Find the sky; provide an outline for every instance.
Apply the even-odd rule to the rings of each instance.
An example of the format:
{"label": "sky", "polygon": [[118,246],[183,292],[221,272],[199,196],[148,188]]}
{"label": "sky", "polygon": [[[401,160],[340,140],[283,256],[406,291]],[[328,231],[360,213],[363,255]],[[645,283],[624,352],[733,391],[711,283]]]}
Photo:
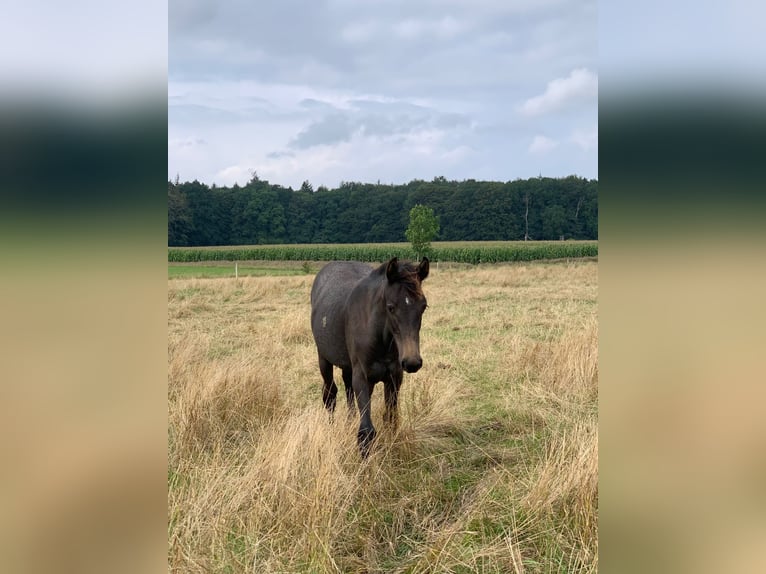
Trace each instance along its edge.
{"label": "sky", "polygon": [[168,178],[222,185],[245,184],[254,175],[274,183],[297,188],[307,179],[313,186],[337,187],[342,181],[400,183],[443,176],[448,178],[505,181],[535,176],[598,178],[598,3],[590,0],[261,0],[169,0],[168,25]]}

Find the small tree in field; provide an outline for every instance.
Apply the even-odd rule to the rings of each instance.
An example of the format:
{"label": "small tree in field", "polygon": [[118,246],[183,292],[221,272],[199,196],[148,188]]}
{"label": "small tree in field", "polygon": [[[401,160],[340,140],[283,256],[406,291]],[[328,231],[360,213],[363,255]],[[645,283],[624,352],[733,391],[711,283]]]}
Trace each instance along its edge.
{"label": "small tree in field", "polygon": [[422,205],[418,204],[411,209],[409,215],[409,225],[405,233],[406,238],[411,244],[418,258],[422,257],[430,252],[430,243],[436,236],[439,230],[439,223],[432,209]]}

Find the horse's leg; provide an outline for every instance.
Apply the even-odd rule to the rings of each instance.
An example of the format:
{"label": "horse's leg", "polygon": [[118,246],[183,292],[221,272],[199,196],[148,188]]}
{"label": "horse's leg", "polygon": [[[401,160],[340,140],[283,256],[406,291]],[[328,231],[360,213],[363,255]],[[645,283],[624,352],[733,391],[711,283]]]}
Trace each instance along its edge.
{"label": "horse's leg", "polygon": [[319,366],[323,381],[323,400],[325,408],[332,414],[334,412],[336,404],[337,386],[333,379],[333,365],[320,355],[319,358]]}
{"label": "horse's leg", "polygon": [[389,372],[384,382],[385,400],[385,413],[384,417],[387,424],[391,425],[394,430],[398,427],[398,398],[399,390],[401,386],[403,378],[403,371],[401,367]]}
{"label": "horse's leg", "polygon": [[367,381],[367,378],[361,368],[358,367],[352,371],[352,385],[360,413],[360,426],[358,432],[358,443],[361,455],[365,459],[368,455],[371,444],[375,437],[376,432],[372,423],[371,416],[371,397],[374,386]]}
{"label": "horse's leg", "polygon": [[347,402],[348,408],[348,414],[351,418],[355,413],[356,409],[354,401],[354,395],[352,381],[352,368],[344,368],[342,371],[342,376],[344,383]]}

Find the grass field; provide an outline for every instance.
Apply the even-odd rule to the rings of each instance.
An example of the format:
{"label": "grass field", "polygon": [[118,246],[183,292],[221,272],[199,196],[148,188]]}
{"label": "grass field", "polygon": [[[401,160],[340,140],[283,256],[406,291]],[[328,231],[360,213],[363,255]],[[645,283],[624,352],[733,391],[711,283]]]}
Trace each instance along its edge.
{"label": "grass field", "polygon": [[421,334],[422,370],[405,378],[400,401],[401,423],[395,433],[382,422],[382,386],[373,395],[373,419],[380,436],[369,459],[361,461],[356,445],[357,420],[346,420],[343,400],[331,425],[321,403],[321,381],[309,325],[309,293],[314,274],[234,278],[176,279],[169,281],[168,566],[172,572],[365,572],[369,573],[596,572],[598,563],[597,350],[597,261],[574,261],[433,268],[423,288],[429,300]]}
{"label": "grass field", "polygon": [[179,265],[181,264],[168,264],[168,275],[169,279],[184,278],[240,277],[251,276],[289,276],[306,275],[311,272],[312,267],[296,265],[291,266],[280,264],[276,265],[263,262],[256,264],[237,264],[236,269],[234,264],[230,262],[212,262],[214,263]]}

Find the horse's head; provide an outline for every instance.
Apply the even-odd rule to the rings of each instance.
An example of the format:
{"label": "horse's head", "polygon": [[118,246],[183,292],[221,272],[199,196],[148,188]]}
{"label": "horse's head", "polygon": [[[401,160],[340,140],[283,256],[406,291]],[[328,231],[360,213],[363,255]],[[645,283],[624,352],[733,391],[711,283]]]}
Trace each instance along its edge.
{"label": "horse's head", "polygon": [[425,256],[418,265],[407,263],[400,263],[395,256],[388,263],[386,269],[387,284],[385,290],[386,321],[397,345],[399,353],[399,359],[404,370],[409,373],[413,373],[419,370],[422,365],[422,360],[419,348],[419,336],[422,316],[427,306],[426,298],[422,291],[421,284],[429,274],[429,261]]}

